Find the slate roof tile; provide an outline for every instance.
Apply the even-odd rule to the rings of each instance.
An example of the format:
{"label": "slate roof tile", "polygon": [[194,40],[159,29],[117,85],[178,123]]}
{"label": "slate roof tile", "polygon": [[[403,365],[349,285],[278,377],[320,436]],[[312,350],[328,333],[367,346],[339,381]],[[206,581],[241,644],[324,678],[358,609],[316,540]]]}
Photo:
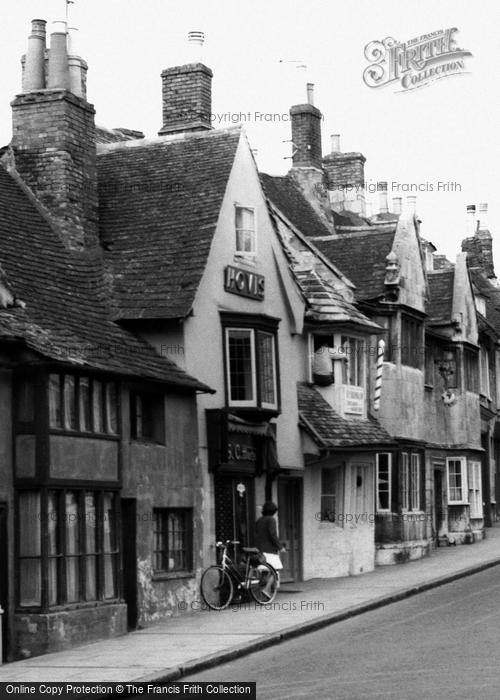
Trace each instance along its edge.
{"label": "slate roof tile", "polygon": [[117,308],[116,315],[119,319],[160,318],[182,318],[190,312],[199,283],[204,272],[227,184],[241,134],[240,127],[184,135],[179,137],[140,141],[101,147],[98,151],[98,163],[101,239],[109,249],[109,258],[114,274],[114,290]]}
{"label": "slate roof tile", "polygon": [[428,315],[428,323],[435,324],[451,323],[452,319],[452,313],[454,278],[455,270],[453,266],[452,268],[435,271],[429,271],[427,274],[429,289],[429,299],[426,307],[426,311]]}
{"label": "slate roof tile", "polygon": [[209,389],[176,366],[172,361],[157,354],[150,344],[111,321],[108,302],[110,297],[101,251],[97,249],[85,252],[69,251],[63,244],[56,230],[51,227],[33,200],[10,172],[0,165],[0,265],[10,288],[17,299],[26,305],[0,308],[0,338],[23,343],[33,350],[52,360],[109,372],[160,381],[173,386],[202,390]]}
{"label": "slate roof tile", "polygon": [[394,445],[394,441],[384,428],[380,425],[376,419],[344,419],[334,410],[317,390],[305,383],[297,383],[299,414],[299,422],[320,448],[334,448],[383,445]]}

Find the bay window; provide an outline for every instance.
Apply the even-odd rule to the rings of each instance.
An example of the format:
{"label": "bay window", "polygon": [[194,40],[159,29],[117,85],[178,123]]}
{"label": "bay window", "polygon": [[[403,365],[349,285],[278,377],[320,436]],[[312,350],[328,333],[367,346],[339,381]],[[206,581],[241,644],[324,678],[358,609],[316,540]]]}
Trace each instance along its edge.
{"label": "bay window", "polygon": [[423,348],[423,326],[421,321],[405,314],[401,315],[401,364],[416,368],[421,368],[424,355]]}
{"label": "bay window", "polygon": [[421,455],[418,453],[411,453],[403,452],[401,455],[401,506],[403,511],[421,511]]}
{"label": "bay window", "polygon": [[278,409],[278,389],[276,335],[275,331],[256,327],[249,327],[243,326],[225,327],[224,331],[225,337],[226,374],[228,405],[236,407],[260,408],[274,410]]}

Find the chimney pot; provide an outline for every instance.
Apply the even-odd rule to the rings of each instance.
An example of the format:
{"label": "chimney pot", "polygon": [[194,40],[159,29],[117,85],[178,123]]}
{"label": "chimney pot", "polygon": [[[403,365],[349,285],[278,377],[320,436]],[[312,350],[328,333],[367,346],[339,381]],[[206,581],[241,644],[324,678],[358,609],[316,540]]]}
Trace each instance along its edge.
{"label": "chimney pot", "polygon": [[46,39],[46,24],[45,20],[35,19],[32,22],[32,31],[28,41],[28,47],[27,51],[23,84],[23,91],[34,91],[45,88],[45,61]]}
{"label": "chimney pot", "polygon": [[486,230],[488,227],[487,221],[488,207],[488,203],[479,203],[479,223],[478,230]]}
{"label": "chimney pot", "polygon": [[314,105],[314,84],[312,83],[307,83],[307,100],[308,104],[313,105]]}
{"label": "chimney pot", "polygon": [[388,200],[387,196],[388,184],[385,180],[377,183],[377,190],[379,193],[379,212],[380,214],[384,213],[388,213]]}
{"label": "chimney pot", "polygon": [[401,215],[402,211],[402,197],[395,197],[392,199],[393,205],[393,213]]}
{"label": "chimney pot", "polygon": [[338,134],[332,134],[331,137],[331,153],[336,153],[340,152],[340,135]]}
{"label": "chimney pot", "polygon": [[476,209],[476,205],[467,205],[466,210],[467,214],[466,219],[466,232],[467,236],[473,236],[477,230]]}
{"label": "chimney pot", "polygon": [[48,78],[47,87],[50,89],[70,89],[69,70],[67,48],[67,40],[66,23],[61,21],[55,21],[53,24],[54,30],[51,35],[51,39],[48,68]]}
{"label": "chimney pot", "polygon": [[416,212],[416,203],[417,197],[413,195],[410,195],[406,197],[406,207],[407,213],[409,216],[413,216]]}

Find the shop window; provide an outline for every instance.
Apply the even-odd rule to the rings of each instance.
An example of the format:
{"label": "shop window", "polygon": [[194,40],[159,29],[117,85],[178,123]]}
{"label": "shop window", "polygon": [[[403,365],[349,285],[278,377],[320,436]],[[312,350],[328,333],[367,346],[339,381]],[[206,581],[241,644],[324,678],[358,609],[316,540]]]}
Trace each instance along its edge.
{"label": "shop window", "polygon": [[466,457],[460,457],[458,458],[447,458],[447,479],[448,501],[449,505],[458,504],[463,504],[467,502],[467,482],[466,461]]}
{"label": "shop window", "polygon": [[278,406],[277,381],[276,343],[275,333],[253,328],[225,328],[227,368],[228,402],[230,406],[241,407],[255,407],[275,410]]}
{"label": "shop window", "polygon": [[470,509],[470,517],[479,519],[483,517],[482,491],[481,470],[481,462],[477,461],[473,461],[469,463],[468,474],[469,499]]}
{"label": "shop window", "polygon": [[422,323],[418,320],[412,317],[402,314],[401,319],[401,363],[411,367],[420,368],[422,364]]}
{"label": "shop window", "polygon": [[[86,491],[79,489],[54,489],[47,492],[23,491],[19,493],[18,509],[19,525],[19,606],[24,607],[48,607],[83,602],[118,598],[117,576],[119,551],[118,546],[116,510],[117,504],[116,493],[108,491]],[[41,542],[44,537],[47,543],[46,552],[42,557]],[[42,590],[42,580],[47,580],[47,591]]]}
{"label": "shop window", "polygon": [[49,428],[63,430],[67,432],[85,432],[99,434],[118,434],[118,404],[116,384],[112,382],[104,382],[84,376],[52,373],[49,378]]}
{"label": "shop window", "polygon": [[255,257],[256,249],[255,210],[250,207],[236,206],[235,211],[236,252],[237,255],[251,258]]}
{"label": "shop window", "polygon": [[182,509],[158,508],[153,510],[154,520],[154,572],[162,573],[190,572],[192,568],[192,521],[193,517],[191,509]]}
{"label": "shop window", "polygon": [[377,512],[389,512],[391,509],[392,487],[392,453],[380,453],[376,455],[376,468],[377,490]]}
{"label": "shop window", "polygon": [[160,394],[145,392],[133,392],[130,398],[131,422],[131,439],[165,444],[165,425],[164,396]]}

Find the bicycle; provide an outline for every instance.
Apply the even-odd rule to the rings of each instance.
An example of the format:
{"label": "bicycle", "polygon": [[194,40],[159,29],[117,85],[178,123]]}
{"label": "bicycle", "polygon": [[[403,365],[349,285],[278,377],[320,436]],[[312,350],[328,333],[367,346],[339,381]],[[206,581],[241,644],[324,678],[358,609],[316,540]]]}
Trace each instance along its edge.
{"label": "bicycle", "polygon": [[278,575],[274,568],[265,562],[263,554],[256,548],[243,547],[241,552],[245,555],[244,570],[233,562],[227,552],[229,544],[236,545],[240,542],[227,540],[225,543],[217,542],[215,547],[222,550],[220,564],[211,566],[206,569],[201,577],[200,588],[201,596],[209,608],[213,610],[222,610],[228,607],[231,602],[236,591],[243,593],[249,592],[255,602],[262,605],[272,602],[276,596],[278,585]]}

